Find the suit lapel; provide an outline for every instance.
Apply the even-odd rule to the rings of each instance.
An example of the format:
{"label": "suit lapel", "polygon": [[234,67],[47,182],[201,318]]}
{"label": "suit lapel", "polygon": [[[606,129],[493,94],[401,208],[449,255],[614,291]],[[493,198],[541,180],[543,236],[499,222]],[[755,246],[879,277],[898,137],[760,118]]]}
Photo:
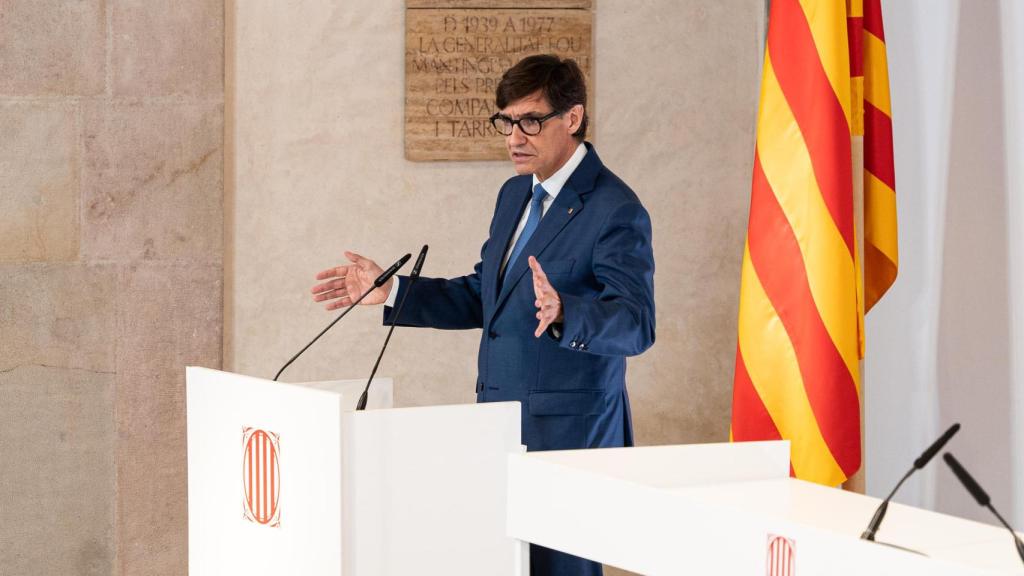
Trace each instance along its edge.
{"label": "suit lapel", "polygon": [[496,299],[499,273],[504,256],[509,249],[512,236],[524,210],[531,196],[531,178],[523,178],[524,184],[509,191],[510,197],[502,206],[495,225],[494,244],[489,247],[486,266],[487,276],[485,280],[495,287],[491,297]]}
{"label": "suit lapel", "polygon": [[529,268],[528,263],[528,256],[532,255],[538,258],[544,250],[564,228],[568,222],[582,211],[583,205],[580,195],[567,182],[540,222],[534,233],[515,262],[511,263],[510,267],[505,276],[502,287],[497,299],[496,311],[501,305],[518,282],[522,280]]}
{"label": "suit lapel", "polygon": [[[519,256],[507,272],[495,303],[494,314],[497,314],[513,289],[527,275],[529,255],[539,257],[547,246],[559,235],[569,222],[583,210],[583,198],[595,188],[597,176],[604,166],[590,142],[586,143],[587,155],[569,178]],[[497,271],[500,267],[515,227],[530,196],[532,180],[528,180],[522,191],[523,196],[517,210],[513,213],[511,222],[502,231],[504,242],[497,254],[492,280],[497,287]]]}

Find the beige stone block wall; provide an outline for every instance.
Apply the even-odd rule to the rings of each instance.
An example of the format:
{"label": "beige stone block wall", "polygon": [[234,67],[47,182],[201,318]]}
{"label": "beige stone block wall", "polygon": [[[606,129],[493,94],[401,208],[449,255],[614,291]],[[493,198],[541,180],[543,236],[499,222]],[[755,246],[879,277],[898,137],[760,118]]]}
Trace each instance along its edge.
{"label": "beige stone block wall", "polygon": [[[0,181],[0,225],[5,241],[0,246],[0,262],[67,261],[77,258],[79,244],[78,226],[79,132],[79,115],[75,105],[68,103],[55,104],[36,102],[0,102],[0,164],[0,171],[4,176]],[[33,166],[34,170],[23,170],[24,166]]]}
{"label": "beige stone block wall", "polygon": [[221,365],[223,226],[223,3],[219,0],[186,0],[164,6],[119,0],[5,0],[0,8],[0,260],[0,573],[13,576],[46,574],[121,575],[179,575],[187,573],[186,475],[183,367],[187,364]]}

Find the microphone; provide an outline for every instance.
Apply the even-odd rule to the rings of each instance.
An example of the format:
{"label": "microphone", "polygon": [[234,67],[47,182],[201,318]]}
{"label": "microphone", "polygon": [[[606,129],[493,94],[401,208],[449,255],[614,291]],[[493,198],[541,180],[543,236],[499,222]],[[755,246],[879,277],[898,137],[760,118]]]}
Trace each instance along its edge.
{"label": "microphone", "polygon": [[944,433],[915,460],[911,469],[901,479],[887,497],[879,506],[867,527],[860,538],[874,542],[876,533],[886,514],[889,503],[903,483],[915,472],[925,467],[928,463],[938,452],[960,429],[960,423],[955,423]]}
{"label": "microphone", "polygon": [[394,330],[398,318],[399,318],[406,299],[413,284],[418,280],[428,249],[428,245],[424,245],[421,250],[414,265],[409,277],[409,287],[403,295],[392,317],[390,324],[388,333],[371,373],[366,385],[358,401],[356,411],[364,411],[368,400],[368,391]]}
{"label": "microphone", "polygon": [[958,479],[977,502],[981,506],[989,509],[998,519],[1012,534],[1018,554],[1024,563],[1024,543],[1013,529],[991,504],[991,500],[989,496],[952,454],[947,452],[942,457]]}
{"label": "microphone", "polygon": [[[374,287],[379,288],[385,283],[411,258],[411,254],[407,253],[393,264],[374,280]],[[417,262],[421,264],[422,262],[423,253],[422,252]],[[370,293],[368,290],[366,294]]]}
{"label": "microphone", "polygon": [[280,376],[288,366],[289,366],[315,342],[374,290],[383,285],[389,279],[411,258],[411,254],[407,253],[392,265],[374,280],[373,286],[364,292],[358,299],[353,302],[336,318],[305,346],[282,366],[272,380],[277,381]]}

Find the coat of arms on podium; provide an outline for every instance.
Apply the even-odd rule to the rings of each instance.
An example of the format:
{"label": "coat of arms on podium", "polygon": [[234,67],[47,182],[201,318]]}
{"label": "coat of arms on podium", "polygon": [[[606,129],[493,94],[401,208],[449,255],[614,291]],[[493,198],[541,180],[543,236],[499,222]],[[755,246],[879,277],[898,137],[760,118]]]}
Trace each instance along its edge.
{"label": "coat of arms on podium", "polygon": [[242,476],[244,489],[243,498],[244,517],[251,522],[272,527],[280,527],[280,512],[279,503],[280,491],[279,436],[275,433],[246,426],[243,430],[243,463]]}
{"label": "coat of arms on podium", "polygon": [[766,570],[767,576],[795,576],[795,540],[774,534],[768,534]]}

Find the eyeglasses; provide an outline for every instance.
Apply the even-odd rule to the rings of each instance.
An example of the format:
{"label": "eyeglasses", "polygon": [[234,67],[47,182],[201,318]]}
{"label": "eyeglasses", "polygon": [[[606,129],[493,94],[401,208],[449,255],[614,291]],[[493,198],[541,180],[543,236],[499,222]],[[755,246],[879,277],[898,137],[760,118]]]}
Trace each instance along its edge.
{"label": "eyeglasses", "polygon": [[564,112],[554,111],[542,117],[525,116],[517,120],[515,120],[499,113],[497,113],[490,117],[490,121],[493,127],[501,134],[505,136],[510,136],[513,132],[515,126],[518,125],[521,131],[526,135],[531,136],[539,134],[542,128],[542,123],[554,117],[562,115]]}

